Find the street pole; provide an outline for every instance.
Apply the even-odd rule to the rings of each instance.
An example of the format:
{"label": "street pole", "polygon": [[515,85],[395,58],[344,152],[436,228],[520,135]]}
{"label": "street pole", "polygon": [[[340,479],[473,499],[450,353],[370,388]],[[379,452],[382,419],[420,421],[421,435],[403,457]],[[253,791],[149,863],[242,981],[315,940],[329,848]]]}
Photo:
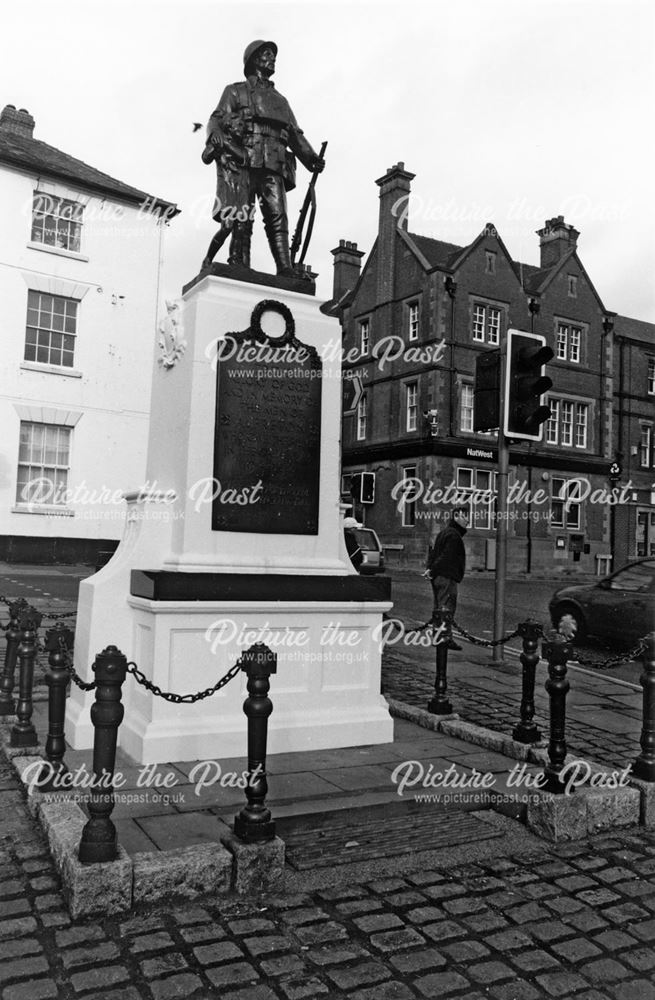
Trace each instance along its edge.
{"label": "street pole", "polygon": [[[526,523],[526,572],[531,574],[532,560],[532,490],[533,486],[532,481],[532,475],[533,471],[530,459],[532,452],[532,441],[528,442],[528,462],[530,462],[527,468],[528,480],[527,525]],[[540,312],[540,304],[536,299],[531,298],[528,304],[530,315],[530,332],[534,334],[535,320],[535,316]]]}
{"label": "street pole", "polygon": [[[507,554],[507,526],[509,455],[509,444],[504,432],[505,394],[505,376],[507,364],[507,347],[508,339],[505,335],[501,348],[500,395],[499,405],[500,421],[498,436],[497,508],[496,527],[496,561],[494,603],[494,628],[493,637],[496,642],[504,633],[504,615]],[[504,645],[497,645],[493,647],[492,661],[493,665],[502,665],[504,661]]]}

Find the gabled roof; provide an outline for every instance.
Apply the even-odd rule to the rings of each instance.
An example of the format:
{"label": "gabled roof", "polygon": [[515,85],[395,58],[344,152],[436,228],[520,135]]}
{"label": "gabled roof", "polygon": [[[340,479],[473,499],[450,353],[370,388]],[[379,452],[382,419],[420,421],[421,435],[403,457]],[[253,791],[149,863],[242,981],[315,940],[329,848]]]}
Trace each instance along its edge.
{"label": "gabled roof", "polygon": [[488,222],[476,238],[467,246],[461,249],[461,253],[453,258],[451,265],[454,269],[458,268],[471,253],[475,251],[479,244],[490,235],[492,235],[503,252],[511,267],[515,270],[515,263],[508,251],[499,234],[497,228],[493,222]]}
{"label": "gabled roof", "polygon": [[614,318],[614,332],[615,336],[624,336],[634,340],[638,340],[649,344],[655,347],[655,324],[648,322],[622,316],[617,314]]}
{"label": "gabled roof", "polygon": [[[405,241],[417,251],[417,256],[423,265],[432,268],[439,268],[447,270],[453,270],[460,266],[469,254],[473,252],[478,243],[489,233],[489,228],[493,224],[487,224],[480,234],[469,244],[464,247],[416,234],[399,232]],[[493,226],[496,238],[526,291],[533,291],[532,284],[540,285],[543,279],[551,273],[552,268],[542,270],[534,266],[514,261],[499,235],[497,228]],[[530,280],[530,288],[526,283],[526,275]]]}
{"label": "gabled roof", "polygon": [[532,294],[539,294],[542,285],[546,283],[546,279],[551,275],[553,268],[542,268],[520,262],[514,262],[514,268],[521,284],[525,291]]}
{"label": "gabled roof", "polygon": [[[584,271],[577,255],[574,247],[565,253],[549,268],[531,268],[527,265],[521,264],[518,261],[515,267],[523,269],[523,286],[525,290],[537,295],[541,294],[551,282],[559,271],[571,258],[575,257],[577,262]],[[532,271],[526,281],[526,272]],[[588,276],[584,273],[588,280]]]}
{"label": "gabled roof", "polygon": [[33,171],[46,176],[71,182],[83,188],[132,203],[141,204],[148,200],[151,206],[170,210],[167,214],[168,219],[179,213],[179,209],[172,203],[153,196],[141,190],[126,184],[92,167],[80,160],[42,141],[0,128],[0,162],[21,170]]}
{"label": "gabled roof", "polygon": [[411,233],[406,234],[414,244],[421,254],[428,262],[430,267],[450,268],[452,264],[460,255],[465,248],[449,243],[428,237]]}
{"label": "gabled roof", "polygon": [[528,265],[518,263],[514,266],[518,269],[523,268],[523,287],[529,293],[535,295],[541,295],[563,267],[574,260],[579,268],[603,312],[607,312],[600,296],[578,256],[576,247],[572,247],[569,251],[565,253],[549,268],[542,269],[532,268]]}
{"label": "gabled roof", "polygon": [[571,259],[575,260],[590,287],[602,310],[607,311],[594,285],[579,258],[575,247],[565,254],[549,268],[541,268],[513,260],[494,225],[489,222],[479,235],[467,247],[461,247],[431,238],[410,233],[402,235],[410,246],[414,244],[419,258],[424,267],[427,263],[432,267],[454,270],[459,267],[493,227],[496,239],[507,257],[526,293],[533,295],[541,295],[559,272]]}

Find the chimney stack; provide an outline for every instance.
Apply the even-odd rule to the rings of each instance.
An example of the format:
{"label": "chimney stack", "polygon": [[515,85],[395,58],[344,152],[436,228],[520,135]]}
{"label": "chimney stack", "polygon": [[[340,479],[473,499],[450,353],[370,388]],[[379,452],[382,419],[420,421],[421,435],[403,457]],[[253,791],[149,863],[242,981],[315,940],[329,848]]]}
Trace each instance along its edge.
{"label": "chimney stack", "polygon": [[388,169],[385,175],[375,181],[380,190],[379,226],[377,248],[377,303],[382,304],[392,299],[394,294],[395,256],[398,228],[407,231],[408,227],[407,221],[411,188],[411,183],[415,175],[405,170],[404,162],[400,161],[394,166]]}
{"label": "chimney stack", "polygon": [[33,133],[35,125],[34,117],[25,109],[16,110],[15,105],[7,104],[0,114],[0,130],[12,133],[19,136],[27,138],[33,138]]}
{"label": "chimney stack", "polygon": [[553,267],[566,253],[577,247],[577,240],[580,234],[574,227],[564,222],[564,217],[560,215],[549,220],[546,220],[544,228],[536,232],[540,238],[540,267],[544,269]]}
{"label": "chimney stack", "polygon": [[405,170],[404,162],[400,161],[394,166],[388,169],[386,174],[375,182],[380,187],[380,232],[382,232],[383,223],[390,219],[394,227],[399,227],[407,231],[407,216],[411,183],[415,175]]}
{"label": "chimney stack", "polygon": [[331,251],[334,258],[333,267],[333,299],[337,300],[341,298],[345,292],[353,289],[359,279],[361,266],[361,259],[365,253],[358,250],[357,243],[343,240],[339,240],[339,246]]}

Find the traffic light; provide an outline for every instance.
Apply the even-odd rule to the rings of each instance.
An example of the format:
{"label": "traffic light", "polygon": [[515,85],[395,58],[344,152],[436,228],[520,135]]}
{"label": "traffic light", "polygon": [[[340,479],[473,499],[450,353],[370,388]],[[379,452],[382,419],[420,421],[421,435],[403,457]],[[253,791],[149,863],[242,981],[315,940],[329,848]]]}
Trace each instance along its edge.
{"label": "traffic light", "polygon": [[508,437],[540,441],[542,436],[542,425],[551,415],[550,408],[542,403],[541,398],[553,385],[552,380],[544,374],[545,365],[553,358],[553,352],[543,336],[509,329],[508,337],[505,394],[504,432]]}
{"label": "traffic light", "polygon": [[351,489],[353,499],[362,504],[373,504],[375,500],[375,473],[365,472],[353,474]]}
{"label": "traffic light", "polygon": [[473,430],[478,431],[485,431],[498,428],[500,424],[500,377],[501,357],[498,349],[477,354],[475,361],[475,372],[473,396]]}

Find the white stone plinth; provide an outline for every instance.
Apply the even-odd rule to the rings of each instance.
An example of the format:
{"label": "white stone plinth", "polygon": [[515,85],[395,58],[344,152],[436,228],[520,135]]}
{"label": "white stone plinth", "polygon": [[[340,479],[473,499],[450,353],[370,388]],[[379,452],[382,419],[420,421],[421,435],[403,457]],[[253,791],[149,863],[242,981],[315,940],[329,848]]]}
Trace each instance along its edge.
{"label": "white stone plinth", "polygon": [[[389,742],[392,738],[392,721],[380,692],[381,651],[374,632],[391,602],[374,596],[336,598],[333,584],[358,578],[346,553],[339,500],[341,391],[340,330],[336,319],[323,315],[312,296],[209,275],[187,291],[182,319],[187,348],[173,368],[155,365],[146,485],[126,495],[128,511],[125,535],[114,557],[101,571],[80,585],[74,666],[85,681],[91,679],[94,656],[109,644],[117,646],[161,689],[186,695],[213,685],[252,643],[266,640],[266,629],[274,631],[269,646],[278,656],[277,673],[270,678],[274,710],[269,723],[269,753]],[[318,533],[304,534],[212,530],[212,509],[200,484],[212,478],[217,404],[217,379],[214,358],[216,337],[249,329],[252,310],[264,300],[276,300],[292,311],[298,341],[315,349],[322,358]],[[124,687],[125,718],[119,732],[119,744],[141,763],[245,755],[247,723],[242,709],[246,682],[245,673],[209,699],[192,705],[171,705],[143,690],[130,676]],[[251,579],[251,597],[248,601],[203,598],[166,600],[130,595],[132,570],[179,574],[179,580],[198,574]],[[91,747],[94,739],[89,713],[94,696],[74,688],[67,709],[67,738],[75,749]],[[257,595],[257,581],[272,576],[295,577],[294,600]],[[234,636],[225,642],[215,637],[215,622],[228,619],[225,634]],[[307,639],[293,647],[279,637],[288,630]],[[311,599],[302,597],[302,579],[314,581]]]}

